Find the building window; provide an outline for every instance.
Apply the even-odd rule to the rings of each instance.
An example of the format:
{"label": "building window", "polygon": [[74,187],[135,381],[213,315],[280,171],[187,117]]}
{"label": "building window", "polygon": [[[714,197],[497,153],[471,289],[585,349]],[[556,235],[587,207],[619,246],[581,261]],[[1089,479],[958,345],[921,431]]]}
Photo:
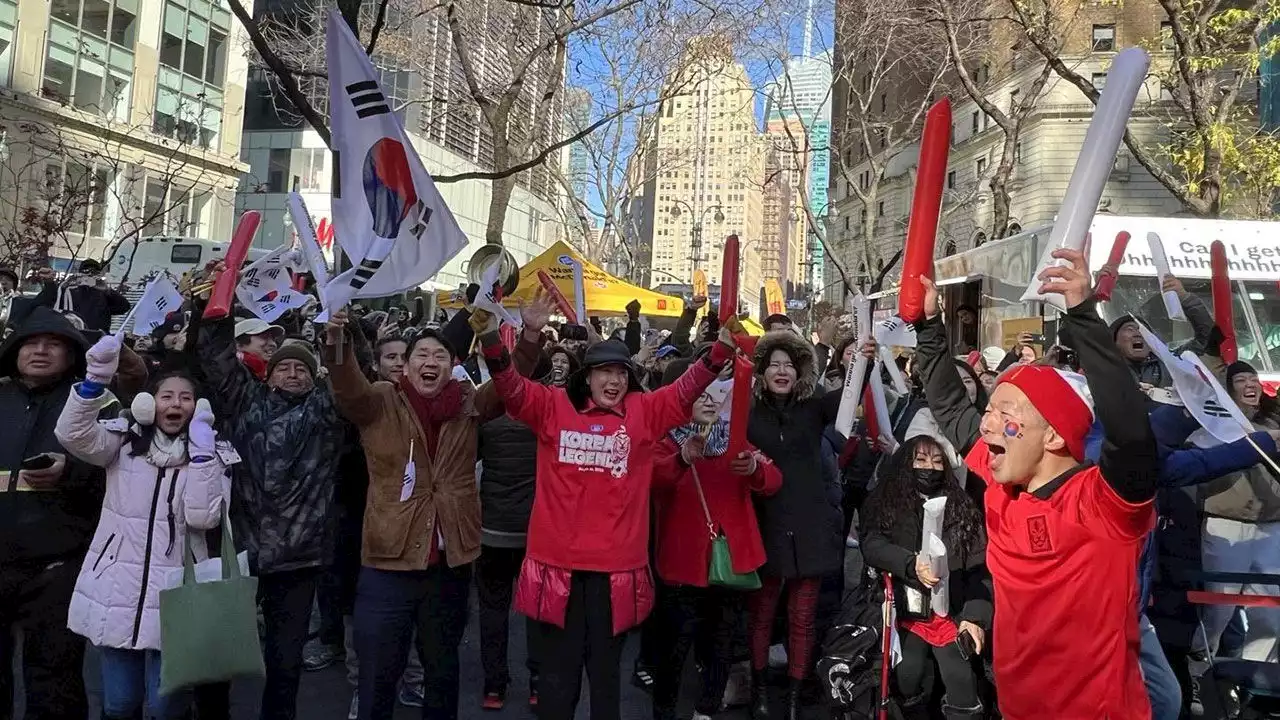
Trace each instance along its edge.
{"label": "building window", "polygon": [[1018,100],[1020,93],[1018,88],[1014,88],[1010,90],[1009,105],[1009,113],[1012,115],[1016,115],[1018,111]]}
{"label": "building window", "polygon": [[1102,91],[1106,84],[1107,77],[1107,73],[1092,73],[1091,78],[1091,82],[1098,91]]}
{"label": "building window", "polygon": [[954,189],[956,182],[956,175],[955,171],[949,171],[947,175],[947,189]]}
{"label": "building window", "polygon": [[160,58],[153,129],[156,133],[205,148],[214,148],[219,140],[222,121],[224,80],[230,20],[229,13],[219,5],[206,3],[193,3],[188,7],[168,1],[165,5],[160,44]]}
{"label": "building window", "polygon": [[[137,6],[137,0],[55,0],[50,7],[50,21],[41,94],[46,97],[107,119],[125,122],[129,116]],[[0,0],[0,79],[7,80],[12,61],[6,48],[6,0]]]}
{"label": "building window", "polygon": [[975,110],[971,115],[971,133],[976,135],[979,131],[980,125],[980,112]]}
{"label": "building window", "polygon": [[9,84],[14,61],[13,46],[16,33],[17,6],[15,0],[0,0],[0,86],[5,86]]}
{"label": "building window", "polygon": [[1173,35],[1173,24],[1169,21],[1164,21],[1160,23],[1161,41],[1161,48],[1165,51],[1174,51],[1176,44]]}
{"label": "building window", "polygon": [[877,204],[877,217],[884,217],[884,201],[879,201]]}
{"label": "building window", "polygon": [[976,162],[976,175],[979,180],[983,177],[987,168],[987,158],[978,158]]}
{"label": "building window", "polygon": [[1014,157],[1016,164],[1021,164],[1023,159],[1022,152],[1022,141],[1015,142]]}
{"label": "building window", "polygon": [[1115,24],[1092,25],[1092,50],[1095,52],[1112,52],[1115,48]]}
{"label": "building window", "polygon": [[142,220],[146,223],[141,232],[142,237],[156,236],[203,237],[202,231],[208,231],[210,222],[207,215],[210,210],[211,191],[195,188],[186,188],[175,186],[171,179],[147,177]]}
{"label": "building window", "polygon": [[[115,182],[115,173],[112,168],[89,165],[71,159],[50,161],[45,166],[44,200],[50,207],[49,217],[57,220],[59,234],[63,233],[101,239],[106,236],[105,228],[109,211],[108,200],[115,195],[110,191]],[[67,248],[73,250],[80,245],[75,244]]]}
{"label": "building window", "polygon": [[329,183],[325,182],[325,166],[328,154],[327,150],[323,149],[300,150],[301,160],[299,190],[309,192],[326,191],[329,187]]}

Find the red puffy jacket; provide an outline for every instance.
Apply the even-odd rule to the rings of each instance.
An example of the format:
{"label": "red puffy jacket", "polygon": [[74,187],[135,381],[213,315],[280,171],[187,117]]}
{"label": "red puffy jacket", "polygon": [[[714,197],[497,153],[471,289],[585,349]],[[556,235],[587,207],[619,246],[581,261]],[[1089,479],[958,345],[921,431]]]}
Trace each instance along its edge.
{"label": "red puffy jacket", "polygon": [[[711,533],[690,467],[682,460],[680,447],[669,435],[659,446],[655,465],[656,571],[665,583],[706,587],[711,549]],[[731,458],[724,454],[696,461],[698,476],[715,529],[727,538],[734,571],[738,573],[750,573],[766,563],[766,555],[752,500],[752,493],[768,496],[776,493],[782,483],[782,473],[767,457],[748,447],[748,452],[756,453],[758,464],[754,475],[742,476],[730,472]]]}
{"label": "red puffy jacket", "polygon": [[[622,632],[643,620],[653,607],[653,586],[648,571],[649,502],[656,446],[667,432],[688,420],[695,400],[716,377],[706,362],[694,362],[676,382],[651,393],[629,392],[615,409],[606,410],[589,403],[580,411],[563,389],[547,386],[519,376],[509,362],[492,376],[510,415],[533,429],[538,443],[535,499],[528,529],[526,559],[517,584],[515,610],[535,619],[563,626],[568,599],[568,578],[573,570],[611,573],[614,633]],[[485,355],[495,359],[506,352],[501,346],[486,346]]]}

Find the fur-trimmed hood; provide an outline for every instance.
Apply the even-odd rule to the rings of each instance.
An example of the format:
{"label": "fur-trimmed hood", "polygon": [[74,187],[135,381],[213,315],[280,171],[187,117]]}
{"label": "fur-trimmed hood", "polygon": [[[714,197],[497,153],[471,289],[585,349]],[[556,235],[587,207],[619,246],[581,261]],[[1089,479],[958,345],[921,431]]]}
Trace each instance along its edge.
{"label": "fur-trimmed hood", "polygon": [[790,356],[796,368],[797,378],[793,399],[797,401],[803,401],[814,395],[817,380],[816,359],[816,352],[811,344],[791,330],[778,330],[765,333],[757,343],[753,359],[755,375],[761,379],[754,385],[753,392],[759,398],[764,392],[763,374],[768,364],[768,359],[774,350],[782,350]]}

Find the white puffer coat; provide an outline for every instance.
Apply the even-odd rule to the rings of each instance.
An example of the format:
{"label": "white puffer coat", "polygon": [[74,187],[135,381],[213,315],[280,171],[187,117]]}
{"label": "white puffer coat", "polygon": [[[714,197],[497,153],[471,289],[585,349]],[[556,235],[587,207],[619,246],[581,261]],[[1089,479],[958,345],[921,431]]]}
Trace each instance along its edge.
{"label": "white puffer coat", "polygon": [[132,456],[128,423],[124,419],[103,421],[97,420],[102,398],[84,399],[73,389],[56,426],[56,438],[69,453],[90,464],[106,468],[106,490],[100,520],[78,578],[69,608],[68,627],[97,646],[127,649],[160,649],[159,591],[181,585],[183,542],[188,529],[207,529],[219,526],[224,506],[224,466],[217,456],[205,462],[183,462],[173,467],[157,467],[144,456]]}

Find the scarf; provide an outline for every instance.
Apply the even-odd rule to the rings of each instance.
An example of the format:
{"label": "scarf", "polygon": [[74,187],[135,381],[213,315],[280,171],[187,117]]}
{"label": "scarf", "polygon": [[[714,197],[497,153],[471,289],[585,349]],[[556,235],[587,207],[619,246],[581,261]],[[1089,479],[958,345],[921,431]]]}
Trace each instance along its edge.
{"label": "scarf", "polygon": [[[711,425],[707,435],[704,456],[709,457],[722,455],[726,452],[729,438],[729,423],[721,419],[719,419]],[[700,434],[706,426],[695,423],[690,423],[676,428],[668,433],[680,447],[694,434]]]}
{"label": "scarf", "polygon": [[265,380],[268,364],[266,360],[254,353],[242,352],[240,355],[241,363],[259,380]]}
{"label": "scarf", "polygon": [[437,450],[440,428],[447,421],[456,417],[461,410],[463,397],[462,387],[457,380],[451,379],[447,381],[439,394],[431,398],[424,397],[413,387],[406,375],[402,375],[399,382],[400,388],[404,394],[409,405],[416,415],[423,428],[427,452],[430,457],[434,457]]}
{"label": "scarf", "polygon": [[147,454],[147,462],[158,468],[172,468],[188,463],[187,442],[185,435],[169,436],[157,428],[154,434],[151,446]]}

